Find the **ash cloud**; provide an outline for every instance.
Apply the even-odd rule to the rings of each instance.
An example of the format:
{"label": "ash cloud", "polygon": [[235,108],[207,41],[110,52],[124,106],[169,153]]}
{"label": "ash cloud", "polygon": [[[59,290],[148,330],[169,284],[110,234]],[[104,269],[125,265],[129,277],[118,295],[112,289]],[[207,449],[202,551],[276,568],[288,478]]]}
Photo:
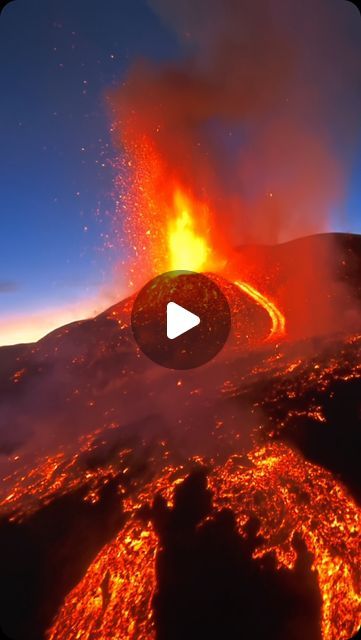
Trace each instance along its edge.
{"label": "ash cloud", "polygon": [[232,241],[272,243],[328,229],[331,214],[341,209],[356,143],[360,131],[361,89],[361,19],[356,7],[341,0],[198,0],[151,0],[150,5],[178,35],[183,48],[182,59],[162,64],[142,60],[133,66],[124,85],[111,97],[117,126],[115,130],[122,143],[128,135],[150,135],[167,166],[200,197],[205,196],[210,200],[218,217],[229,229]]}

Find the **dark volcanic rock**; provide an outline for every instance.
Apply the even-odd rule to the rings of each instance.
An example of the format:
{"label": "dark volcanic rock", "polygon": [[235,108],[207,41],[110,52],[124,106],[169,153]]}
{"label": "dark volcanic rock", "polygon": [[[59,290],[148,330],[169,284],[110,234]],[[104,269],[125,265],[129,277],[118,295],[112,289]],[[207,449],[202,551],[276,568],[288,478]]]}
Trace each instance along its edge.
{"label": "dark volcanic rock", "polygon": [[[121,482],[147,479],[151,469],[162,457],[176,464],[193,455],[212,457],[222,463],[231,453],[246,451],[256,443],[278,439],[298,448],[306,459],[326,468],[345,484],[356,500],[361,501],[361,476],[359,458],[361,447],[361,326],[359,308],[361,297],[361,236],[337,234],[315,236],[273,247],[240,247],[234,260],[246,277],[255,270],[264,274],[264,292],[274,295],[287,317],[287,340],[263,344],[254,350],[237,349],[234,343],[208,365],[194,371],[180,372],[160,369],[138,352],[129,327],[130,299],[118,304],[93,319],[76,322],[56,330],[35,344],[0,348],[0,458],[2,479],[13,474],[27,487],[28,475],[46,457],[64,451],[64,462],[51,481],[61,483],[67,455],[76,455],[75,472],[85,475],[99,469],[115,468],[114,480],[102,488],[97,504],[84,503],[85,486],[64,485],[63,494],[47,493],[46,479],[39,497],[24,496],[32,508],[22,521],[9,521],[11,501],[3,503],[4,516],[0,523],[0,573],[2,581],[0,624],[13,640],[42,640],[62,600],[83,575],[98,551],[122,527],[123,519],[117,487]],[[319,595],[309,555],[301,541],[295,540],[300,557],[293,572],[276,571],[272,558],[262,567],[250,557],[256,543],[257,522],[244,540],[236,532],[233,513],[224,511],[207,521],[211,500],[201,474],[195,474],[178,488],[173,510],[159,501],[154,504],[151,518],[163,544],[157,563],[158,589],[154,603],[158,640],[248,637],[278,640],[320,640]],[[93,434],[91,448],[84,448],[84,437]],[[123,450],[130,451],[125,463],[119,455]],[[2,492],[11,491],[11,477]],[[22,507],[20,500],[13,512]]]}

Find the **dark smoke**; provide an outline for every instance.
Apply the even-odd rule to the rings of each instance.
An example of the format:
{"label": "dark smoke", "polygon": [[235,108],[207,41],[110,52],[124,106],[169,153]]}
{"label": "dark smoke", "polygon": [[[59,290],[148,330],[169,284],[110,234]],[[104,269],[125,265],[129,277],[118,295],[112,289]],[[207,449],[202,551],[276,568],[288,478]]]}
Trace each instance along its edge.
{"label": "dark smoke", "polygon": [[182,59],[162,65],[142,60],[133,66],[125,84],[113,98],[117,132],[123,143],[130,137],[150,135],[166,163],[196,194],[210,199],[220,220],[227,219],[239,242],[275,242],[327,229],[335,212],[341,210],[354,151],[360,132],[361,90],[361,20],[356,7],[341,0],[181,0],[151,0],[151,6],[178,35],[183,48]]}

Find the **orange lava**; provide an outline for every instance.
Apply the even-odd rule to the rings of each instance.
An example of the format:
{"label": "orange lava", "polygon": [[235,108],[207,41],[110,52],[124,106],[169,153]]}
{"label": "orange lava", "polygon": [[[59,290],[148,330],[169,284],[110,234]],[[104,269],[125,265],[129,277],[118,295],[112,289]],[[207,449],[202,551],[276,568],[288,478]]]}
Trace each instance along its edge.
{"label": "orange lava", "polygon": [[[283,444],[271,444],[257,449],[246,457],[233,456],[222,466],[215,467],[209,475],[209,484],[214,494],[214,511],[228,506],[234,511],[241,536],[249,517],[254,516],[260,520],[260,532],[265,541],[254,553],[256,559],[270,552],[276,556],[278,567],[294,568],[297,556],[292,539],[296,533],[301,536],[313,556],[313,569],[316,573],[322,598],[321,622],[323,640],[346,640],[354,634],[361,624],[360,525],[360,510],[342,485],[334,480],[330,473],[307,461]],[[136,514],[142,504],[149,503],[158,491],[170,502],[174,486],[186,474],[181,466],[178,470],[168,467],[158,479],[148,484],[134,501],[128,501],[129,517],[126,525],[114,541],[105,546],[88,569],[84,577],[66,598],[48,634],[49,640],[75,640],[81,638],[87,640],[110,640],[115,637],[127,640],[151,640],[156,637],[152,615],[152,598],[156,588],[155,560],[158,546],[156,535],[149,524],[140,522]]]}
{"label": "orange lava", "polygon": [[[321,618],[323,640],[346,640],[356,633],[361,624],[361,571],[360,567],[361,547],[361,510],[347,493],[346,489],[333,478],[332,474],[309,462],[283,444],[273,444],[257,450],[248,455],[253,467],[249,468],[242,465],[242,459],[235,457],[229,459],[225,466],[218,469],[216,476],[211,475],[211,485],[216,494],[216,505],[231,507],[235,513],[240,531],[250,515],[256,516],[261,522],[260,534],[265,538],[265,544],[257,549],[254,557],[262,557],[265,553],[274,552],[278,565],[291,569],[295,566],[297,555],[292,545],[293,537],[296,533],[300,534],[313,556],[313,569],[317,574],[323,604]],[[262,500],[256,499],[261,494]]]}
{"label": "orange lava", "polygon": [[178,187],[174,193],[172,206],[166,231],[167,237],[168,270],[185,270],[199,272],[218,268],[210,242],[210,215],[208,207],[203,203],[197,202]]}
{"label": "orange lava", "polygon": [[[128,146],[129,159],[128,163],[132,171],[132,181],[131,186],[118,202],[118,216],[123,220],[128,244],[134,257],[127,264],[129,286],[131,290],[140,287],[153,276],[172,270],[187,270],[197,272],[215,273],[227,278],[227,266],[234,251],[226,237],[225,231],[217,222],[217,217],[208,201],[195,196],[163,162],[151,141],[143,137],[135,143],[133,139]],[[276,302],[250,284],[244,281],[241,273],[236,275],[236,285],[268,314],[271,323],[270,338],[280,338],[285,335],[286,321]]]}
{"label": "orange lava", "polygon": [[235,281],[235,284],[245,293],[267,312],[271,321],[271,327],[269,339],[281,337],[285,334],[286,324],[286,318],[278,308],[275,303],[262,294],[256,289],[246,282]]}
{"label": "orange lava", "polygon": [[175,470],[169,466],[160,477],[145,487],[138,495],[136,500],[126,500],[125,505],[129,512],[129,520],[114,540],[103,548],[89,568],[82,580],[68,595],[48,635],[49,640],[67,639],[72,640],[113,640],[117,638],[124,640],[151,640],[155,637],[152,613],[152,597],[156,586],[155,559],[157,551],[157,538],[150,524],[141,522],[137,517],[137,512],[140,507],[151,500],[158,491],[167,498],[168,504],[172,504],[171,498],[174,485],[182,476],[182,468]]}
{"label": "orange lava", "polygon": [[0,515],[5,517],[12,521],[21,522],[39,509],[63,495],[81,488],[85,489],[84,500],[94,503],[98,501],[100,489],[126,465],[125,460],[130,450],[126,449],[119,451],[117,463],[113,461],[106,465],[85,470],[81,462],[82,454],[91,452],[96,445],[96,441],[99,433],[104,433],[104,429],[99,429],[86,436],[82,436],[76,445],[76,451],[71,447],[65,447],[54,454],[38,458],[35,462],[28,463],[19,456],[10,459],[14,470],[2,478],[0,489]]}
{"label": "orange lava", "polygon": [[150,640],[154,637],[153,630],[151,602],[155,583],[155,557],[157,546],[157,539],[150,525],[143,525],[131,518],[113,542],[107,545],[96,558],[83,579],[68,596],[48,636],[49,640],[69,639],[93,640],[97,639]]}

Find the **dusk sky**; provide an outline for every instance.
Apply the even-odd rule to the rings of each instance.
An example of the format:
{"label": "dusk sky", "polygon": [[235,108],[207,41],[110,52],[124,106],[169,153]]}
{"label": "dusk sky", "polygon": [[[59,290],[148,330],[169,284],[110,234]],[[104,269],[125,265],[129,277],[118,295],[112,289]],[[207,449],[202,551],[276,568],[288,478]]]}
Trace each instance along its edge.
{"label": "dusk sky", "polygon": [[[7,6],[0,17],[0,69],[2,90],[0,163],[1,221],[0,248],[0,329],[12,332],[9,319],[19,320],[20,330],[26,316],[36,315],[35,323],[39,322],[38,313],[47,317],[55,310],[61,310],[60,324],[71,317],[90,312],[97,307],[99,294],[111,276],[114,261],[120,258],[118,252],[104,250],[103,234],[109,233],[114,205],[111,195],[113,175],[111,161],[116,155],[110,144],[110,121],[106,105],[106,92],[111,86],[120,84],[131,61],[136,57],[167,58],[176,53],[176,42],[145,2],[130,0],[106,0],[101,3],[90,3],[86,0],[39,1],[32,3],[20,0]],[[0,343],[8,339],[0,335]],[[29,328],[24,327],[25,338]]]}
{"label": "dusk sky", "polygon": [[[112,196],[113,170],[111,164],[117,153],[112,147],[110,136],[110,121],[105,98],[110,87],[120,85],[129,66],[139,56],[163,61],[182,55],[176,37],[143,0],[103,0],[97,3],[86,0],[39,0],[32,2],[17,0],[5,8],[0,19],[0,81],[1,85],[0,160],[1,225],[0,242],[0,345],[38,337],[50,329],[67,321],[90,314],[106,305],[107,284],[112,283],[114,263],[120,259],[119,249],[106,250],[104,236],[110,233],[114,202]],[[347,186],[347,196],[341,216],[330,230],[361,233],[361,140]]]}

